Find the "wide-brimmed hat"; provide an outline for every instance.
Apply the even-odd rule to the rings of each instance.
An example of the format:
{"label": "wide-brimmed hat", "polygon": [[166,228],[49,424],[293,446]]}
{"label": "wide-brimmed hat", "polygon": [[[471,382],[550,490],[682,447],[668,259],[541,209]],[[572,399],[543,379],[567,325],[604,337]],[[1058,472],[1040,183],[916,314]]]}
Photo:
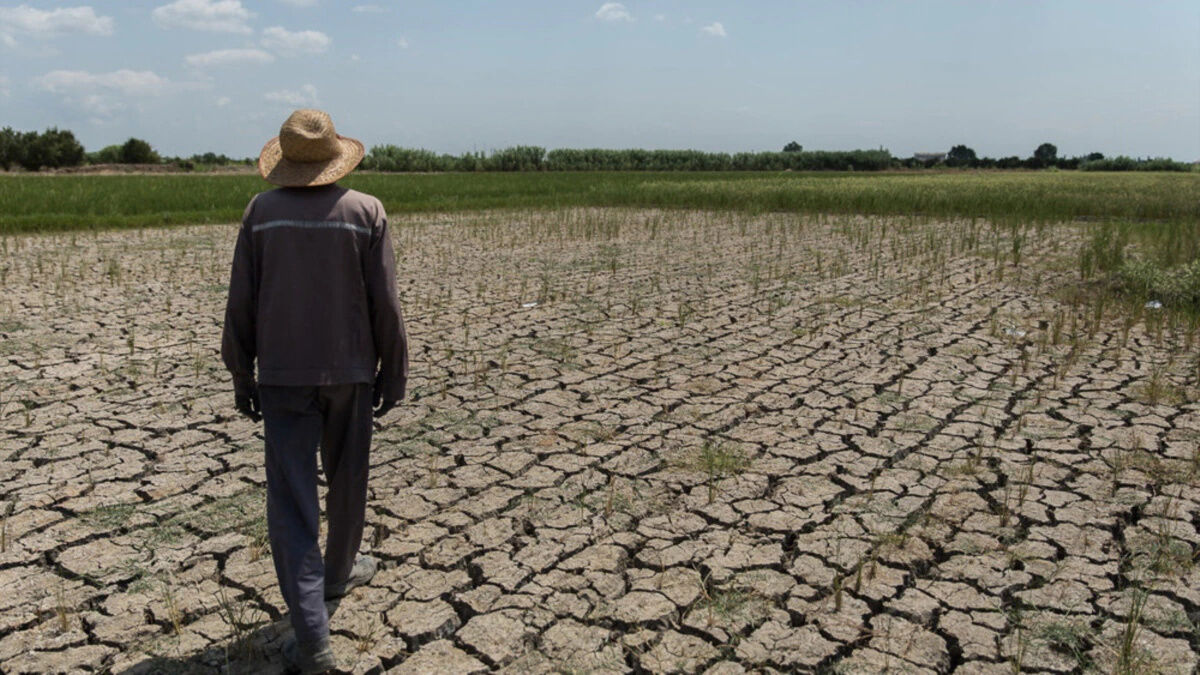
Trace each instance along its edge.
{"label": "wide-brimmed hat", "polygon": [[325,185],[337,181],[355,168],[364,157],[364,146],[360,141],[336,134],[330,115],[320,110],[301,109],[292,113],[281,127],[279,136],[268,141],[261,151],[258,162],[259,173],[267,181],[277,185],[291,187]]}

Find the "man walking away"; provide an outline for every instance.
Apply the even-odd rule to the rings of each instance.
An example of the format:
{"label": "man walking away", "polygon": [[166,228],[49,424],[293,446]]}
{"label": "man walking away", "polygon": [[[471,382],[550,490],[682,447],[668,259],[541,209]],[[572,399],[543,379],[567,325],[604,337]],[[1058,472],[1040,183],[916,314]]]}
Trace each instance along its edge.
{"label": "man walking away", "polygon": [[[246,208],[234,253],[222,344],[222,358],[232,375],[237,411],[264,423],[268,530],[274,564],[295,635],[282,646],[285,665],[306,673],[322,672],[337,666],[329,644],[329,620],[325,602],[371,580],[377,561],[358,554],[364,526],[372,416],[381,417],[404,397],[408,366],[406,334],[396,292],[395,260],[383,206],[375,197],[335,185],[364,157],[361,142],[337,135],[329,115],[317,110],[296,110],[282,125],[279,136],[265,144],[257,166],[266,181],[282,187],[256,195]],[[318,451],[328,487],[325,502],[328,525],[324,557],[320,549],[316,455]]]}

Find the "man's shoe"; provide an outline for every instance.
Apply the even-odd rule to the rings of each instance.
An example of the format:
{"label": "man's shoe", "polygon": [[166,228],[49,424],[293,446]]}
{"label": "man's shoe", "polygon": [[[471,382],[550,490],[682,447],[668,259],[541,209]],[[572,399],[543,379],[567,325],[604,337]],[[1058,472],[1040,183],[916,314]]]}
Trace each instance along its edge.
{"label": "man's shoe", "polygon": [[328,636],[315,642],[299,642],[292,636],[285,640],[281,650],[285,667],[291,672],[297,672],[307,675],[313,675],[326,672],[337,667],[337,661],[330,647]]}
{"label": "man's shoe", "polygon": [[359,555],[356,559],[348,578],[340,583],[325,586],[324,599],[330,600],[344,596],[351,590],[356,587],[369,583],[377,571],[377,561],[371,556]]}

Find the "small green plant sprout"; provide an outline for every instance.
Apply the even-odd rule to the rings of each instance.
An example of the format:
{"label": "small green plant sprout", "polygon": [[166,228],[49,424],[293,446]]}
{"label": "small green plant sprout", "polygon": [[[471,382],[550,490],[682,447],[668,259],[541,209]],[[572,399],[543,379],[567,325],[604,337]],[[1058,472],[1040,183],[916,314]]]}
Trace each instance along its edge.
{"label": "small green plant sprout", "polygon": [[714,503],[716,492],[716,483],[721,479],[740,474],[749,466],[749,460],[738,448],[726,443],[716,442],[710,439],[704,441],[692,463],[692,468],[706,474],[708,489],[708,503]]}

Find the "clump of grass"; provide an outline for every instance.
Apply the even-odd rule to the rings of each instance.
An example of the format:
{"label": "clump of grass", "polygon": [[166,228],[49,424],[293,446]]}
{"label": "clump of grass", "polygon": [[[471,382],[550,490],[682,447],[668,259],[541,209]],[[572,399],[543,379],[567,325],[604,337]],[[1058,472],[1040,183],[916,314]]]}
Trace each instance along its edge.
{"label": "clump of grass", "polygon": [[1185,309],[1195,311],[1200,309],[1200,258],[1177,266],[1169,267],[1152,260],[1136,259],[1124,262],[1115,272],[1116,281],[1120,290],[1134,297],[1160,301],[1165,306]]}
{"label": "clump of grass", "polygon": [[1071,656],[1082,671],[1088,671],[1094,668],[1094,662],[1090,652],[1090,647],[1094,644],[1095,636],[1095,630],[1083,620],[1063,620],[1050,622],[1038,626],[1035,632],[1035,637],[1053,650]]}
{"label": "clump of grass", "polygon": [[1084,279],[1098,278],[1106,282],[1110,290],[1135,302],[1159,301],[1165,307],[1193,314],[1200,311],[1200,224],[1194,219],[1168,220],[1161,222],[1131,224],[1127,222],[1108,222],[1095,226],[1079,252],[1079,275]]}
{"label": "clump of grass", "polygon": [[108,530],[121,527],[130,519],[136,508],[136,504],[129,503],[125,504],[118,504],[98,507],[81,515],[83,522],[93,529],[100,530]]}

